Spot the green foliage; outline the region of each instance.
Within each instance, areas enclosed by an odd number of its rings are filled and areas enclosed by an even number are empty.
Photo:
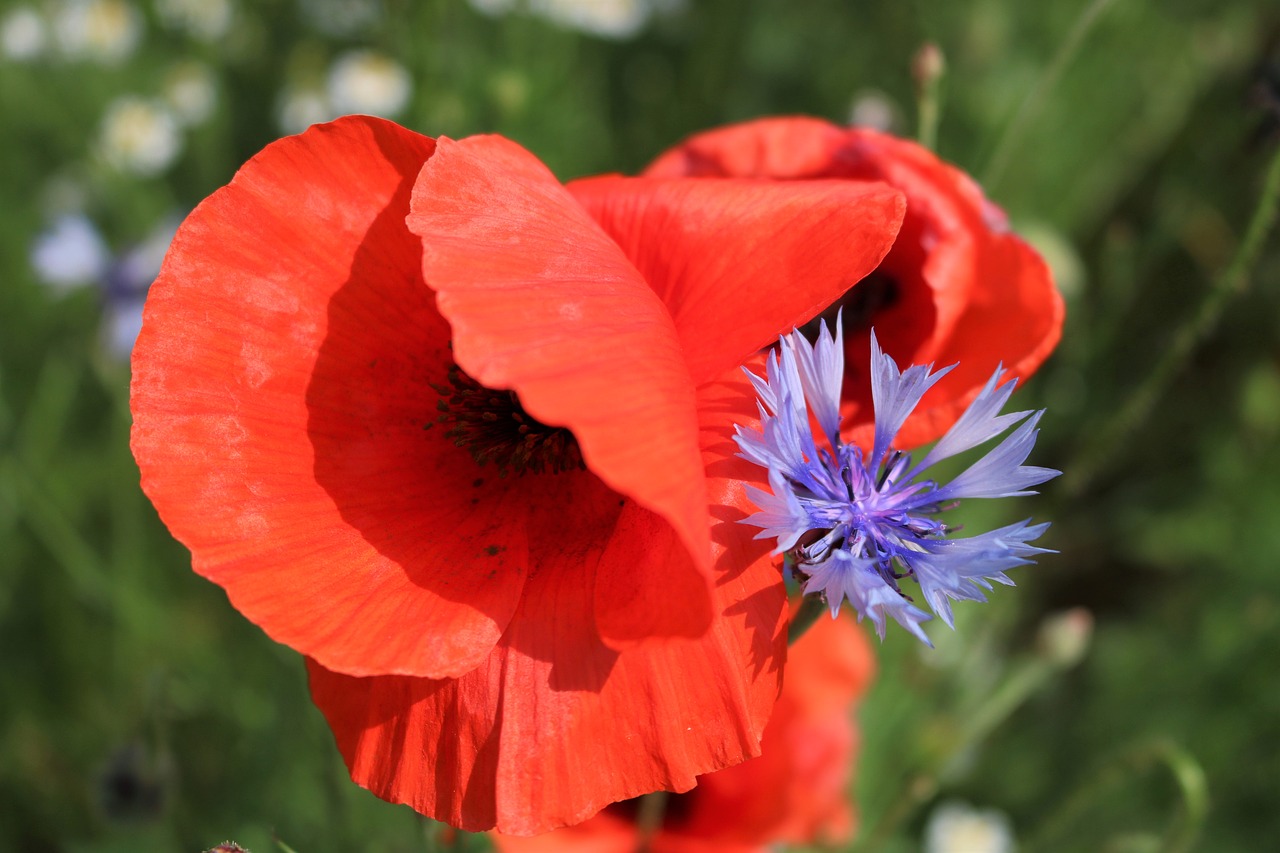
[[[321,717],[308,701],[302,661],[240,618],[217,588],[197,577],[142,495],[128,447],[128,367],[103,344],[101,296],[86,288],[62,296],[41,285],[27,259],[37,234],[68,205],[88,212],[117,253],[142,239],[164,216],[189,209],[281,131],[280,100],[288,87],[322,79],[332,59],[350,47],[373,47],[404,65],[414,88],[400,121],[427,134],[504,133],[532,149],[563,177],[635,169],[684,135],[724,122],[768,114],[809,113],[845,121],[856,93],[873,89],[895,106],[901,134],[914,134],[910,55],[933,39],[948,58],[938,133],[940,153],[980,177],[1020,109],[1026,122],[988,191],[1055,264],[1069,301],[1069,323],[1060,351],[1023,394],[1050,407],[1036,461],[1071,473],[1070,489],[1050,483],[1033,511],[1055,523],[1046,545],[1059,549],[981,612],[959,605],[959,632],[928,653],[899,631],[884,642],[879,680],[861,710],[864,748],[856,791],[864,830],[857,849],[916,850],[930,807],[954,797],[1008,812],[1024,849],[1054,851],[1154,849],[1252,850],[1280,833],[1273,797],[1280,780],[1280,476],[1280,253],[1273,238],[1171,375],[1172,384],[1114,448],[1095,446],[1201,308],[1240,243],[1280,137],[1275,91],[1269,117],[1250,100],[1263,62],[1280,78],[1262,35],[1278,18],[1263,0],[1115,0],[1100,14],[1053,86],[1023,106],[1087,4],[1084,0],[874,3],[689,0],[625,42],[597,38],[524,14],[486,18],[464,2],[384,0],[365,29],[334,36],[318,30],[294,0],[237,3],[229,31],[209,40],[171,26],[147,3],[137,51],[115,65],[57,58],[0,61],[0,438],[0,851],[202,850],[231,837],[252,851],[427,851],[447,843],[436,827],[351,785]],[[213,114],[182,132],[182,153],[154,177],[126,173],[106,162],[97,139],[106,106],[123,93],[157,98],[175,62],[205,61],[218,89]],[[1091,648],[1077,667],[1051,659],[1035,637],[1046,616],[1076,606],[1097,620]],[[449,849],[485,849],[485,840],[460,836]]]

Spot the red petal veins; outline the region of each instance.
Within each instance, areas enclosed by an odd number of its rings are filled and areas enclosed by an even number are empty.
[[[615,240],[670,309],[695,383],[709,381],[776,340],[778,335],[811,319],[879,265],[893,243],[902,219],[905,202],[898,191],[884,184],[831,181],[776,183],[763,181],[682,179],[656,180],[609,176],[573,182],[569,188]]]
[[[568,427],[577,439],[589,470],[639,506],[626,508],[614,547],[625,544],[632,565],[623,579],[607,568],[599,583],[611,592],[597,615],[601,631],[620,645],[653,634],[698,636],[711,620],[709,524],[705,481],[698,452],[694,389],[669,312],[622,252],[540,162],[515,144],[497,137],[475,137],[458,142],[443,139],[415,186],[409,228],[423,239],[423,272],[454,332],[454,356],[460,366],[487,387],[514,389],[528,412],[545,424]],[[666,526],[676,531],[680,545],[648,548],[647,541],[663,542]]]
[[[785,593],[768,551],[739,520],[751,510],[738,476],[758,477],[758,469],[733,456],[732,422],[755,422],[746,382],[736,372],[699,393],[703,455],[713,503],[714,622],[702,638],[653,640],[617,651],[605,644],[582,615],[592,610],[598,551],[568,552],[529,577],[519,609],[488,664],[461,678],[442,682],[392,677],[355,679],[310,666],[313,698],[329,721],[354,779],[379,795],[471,831],[497,826],[503,832],[526,835],[585,820],[610,803],[659,789],[686,790],[699,774],[754,756],[777,693],[785,651]],[[545,540],[530,542],[532,551],[557,553],[563,540],[576,541],[617,522],[602,484],[596,501],[583,501],[584,512],[561,516],[547,506],[544,524],[530,524]]]
[[[344,673],[449,676],[471,670],[487,656],[517,606],[526,566],[522,497],[478,481],[473,461],[426,425],[435,417],[432,382],[444,380],[449,332],[421,279],[419,242],[402,227],[413,179],[434,148],[432,140],[377,119],[351,117],[272,144],[197,209],[182,226],[150,295],[133,360],[133,446],[145,489],[173,534],[192,550],[194,570],[225,588],[233,604],[274,638]],[[479,495],[501,515],[472,515],[470,499]]]

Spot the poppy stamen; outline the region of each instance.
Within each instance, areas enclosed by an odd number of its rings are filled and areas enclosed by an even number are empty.
[[[511,469],[517,474],[550,472],[556,473],[585,467],[577,441],[568,428],[545,425],[527,413],[514,391],[489,389],[452,363],[447,370],[448,385],[433,383],[432,387],[441,395],[437,402],[438,416],[428,427],[437,423],[448,426],[445,434],[459,447],[468,450],[479,466],[492,461],[504,478]]]
[[[843,296],[806,324],[800,327],[801,332],[810,342],[815,340],[822,323],[834,328],[838,320],[844,334],[849,336],[872,327],[880,312],[891,308],[899,299],[900,285],[894,277],[880,269],[876,269],[845,292]]]

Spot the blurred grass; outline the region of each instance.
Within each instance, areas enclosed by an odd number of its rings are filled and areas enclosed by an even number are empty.
[[[278,133],[277,97],[289,75],[319,73],[341,48],[371,45],[406,65],[416,88],[402,123],[428,134],[504,133],[535,151],[561,176],[636,169],[682,136],[719,123],[775,113],[810,113],[844,121],[856,91],[874,88],[893,101],[913,135],[909,57],[924,40],[937,41],[947,56],[939,151],[976,175],[986,168],[1003,132],[1087,4],[1083,0],[872,3],[694,0],[627,42],[601,40],[522,15],[486,19],[464,3],[388,1],[367,33],[337,38],[306,27],[293,0],[239,4],[236,29],[211,45],[161,29],[148,5],[146,37],[135,56],[113,68],[54,62],[0,66],[0,274],[0,851],[199,850],[230,837],[257,853],[275,850],[274,833],[298,852],[430,850],[432,830],[407,809],[382,803],[348,783],[324,723],[308,701],[301,661],[237,616],[218,589],[195,576],[139,491],[128,448],[127,368],[104,351],[99,335],[100,295],[87,289],[58,298],[40,285],[27,262],[30,244],[48,220],[51,178],[81,186],[86,209],[118,250],[138,240],[170,211],[189,209]],[[1022,511],[1055,521],[1047,543],[1058,550],[983,607],[959,607],[960,632],[929,654],[893,631],[883,647],[881,677],[861,713],[865,747],[856,790],[863,824],[887,850],[916,850],[930,805],[946,796],[1006,810],[1027,850],[1145,850],[1191,808],[1164,759],[1132,759],[1152,743],[1205,774],[1210,808],[1196,850],[1253,851],[1280,835],[1273,795],[1280,787],[1280,511],[1280,251],[1266,243],[1250,283],[1134,434],[1078,496],[1047,491]],[[1280,135],[1280,116],[1252,106],[1261,66],[1279,67],[1280,11],[1262,0],[1115,0],[1031,115],[991,194],[1027,232],[1047,236],[1081,272],[1069,291],[1069,324],[1061,351],[1029,386],[1025,405],[1050,405],[1037,462],[1065,469],[1142,383],[1203,300],[1240,239]],[[123,177],[94,156],[92,142],[105,103],[123,92],[150,93],[171,61],[192,55],[214,64],[223,89],[214,117],[186,135],[186,152],[162,178]],[[1011,678],[1037,664],[1035,630],[1048,613],[1084,606],[1097,618],[1091,651],[1079,667],[1048,672],[980,738],[968,729]]]

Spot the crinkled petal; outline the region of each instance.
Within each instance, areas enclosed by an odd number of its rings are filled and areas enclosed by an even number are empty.
[[[353,674],[457,675],[473,669],[488,655],[516,608],[527,567],[523,498],[481,471],[438,430],[423,430],[435,419],[433,382],[445,379],[449,333],[421,279],[419,242],[403,226],[413,180],[433,150],[433,141],[376,118],[347,118],[274,143],[247,163],[229,184],[202,203],[180,228],[146,305],[144,324],[133,355],[132,446],[146,491],[172,533],[192,550],[194,570],[226,589],[232,604],[271,636],[336,670]],[[483,500],[487,512],[476,513],[471,502]]]
[[[749,180],[649,179],[609,176],[572,182],[570,189],[622,248],[671,310],[695,383],[713,379],[777,338],[779,334],[810,319],[876,267],[892,245],[904,211],[900,194],[883,184],[841,181],[781,183]]]
[[[731,424],[752,419],[747,379],[739,377],[705,386],[700,392],[701,442],[712,506],[715,557],[714,618],[708,633],[697,639],[676,638],[613,650],[581,615],[592,610],[593,553],[563,553],[558,543],[576,528],[597,530],[616,514],[602,485],[601,501],[583,504],[583,512],[565,517],[545,506],[544,524],[531,526],[531,550],[561,555],[561,562],[529,576],[519,609],[491,658],[478,670],[448,682],[401,678],[353,679],[310,666],[312,695],[328,719],[354,779],[386,799],[407,803],[424,813],[469,830],[496,828],[511,834],[531,834],[582,821],[609,803],[660,789],[687,791],[698,775],[732,765],[758,753],[760,736],[776,697],[785,653],[785,592],[766,549],[740,521],[748,504],[741,483],[755,480],[759,470],[732,455]]]
[[[486,387],[515,390],[527,412],[545,424],[568,427],[576,437],[588,468],[639,506],[626,508],[634,530],[660,536],[664,525],[676,530],[681,546],[641,549],[642,534],[630,540],[644,566],[608,559],[596,583],[596,617],[605,635],[622,644],[655,634],[695,636],[705,631],[711,618],[709,525],[705,481],[698,452],[694,389],[676,329],[665,306],[615,244],[539,161],[518,145],[497,137],[475,137],[458,142],[442,139],[414,189],[409,229],[422,238],[424,274],[453,330],[454,355],[460,367]]]
[[[782,692],[762,739],[761,756],[715,773],[699,776],[697,787],[668,801],[665,822],[649,840],[650,853],[760,853],[766,845],[838,842],[847,837],[853,825],[848,793],[858,739],[850,714],[874,673],[874,655],[864,633],[849,619],[821,620],[792,647]],[[630,804],[618,804],[581,825],[530,838],[494,834],[495,846],[505,853],[634,853],[641,839]]]

